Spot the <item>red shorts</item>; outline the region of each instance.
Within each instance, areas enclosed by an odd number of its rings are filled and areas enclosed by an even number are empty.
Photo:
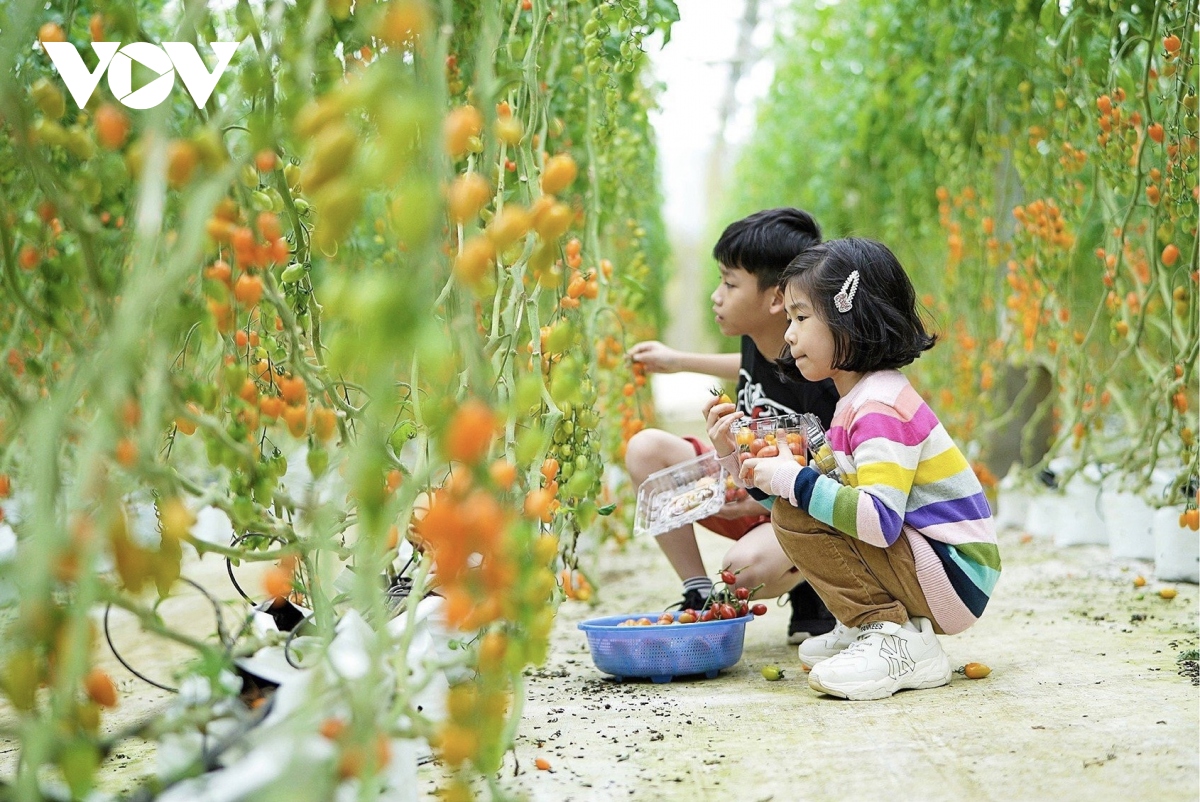
[[[760,515],[753,515],[736,518],[725,518],[717,516],[711,516],[697,522],[703,527],[719,535],[734,540],[738,540],[751,530],[762,524],[771,522],[771,515],[766,511]],[[711,445],[691,436],[684,436],[684,439],[692,445],[697,456],[714,450]]]

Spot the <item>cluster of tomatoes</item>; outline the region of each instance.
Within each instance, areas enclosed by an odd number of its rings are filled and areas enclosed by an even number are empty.
[[[558,464],[544,465],[540,475],[547,485],[525,491],[524,516],[517,515],[521,490],[517,465],[503,456],[487,461],[501,425],[500,415],[480,399],[464,401],[450,419],[441,437],[442,454],[456,467],[452,478],[432,496],[413,526],[413,540],[437,567],[434,575],[447,623],[465,633],[478,632],[474,648],[476,674],[472,680],[452,686],[448,700],[448,717],[430,737],[444,762],[457,770],[469,765],[486,774],[497,770],[504,750],[504,723],[511,710],[510,673],[545,658],[555,610],[551,603],[559,589],[552,567],[560,552],[559,539],[542,527],[552,517]],[[564,590],[578,599],[591,593],[585,579],[563,572]]]
[[[485,214],[487,219],[482,231],[460,240],[453,270],[459,280],[480,292],[486,292],[493,264],[512,264],[520,259],[526,236],[531,231],[538,235],[539,245],[528,258],[529,274],[525,277],[545,288],[557,287],[561,279],[561,263],[556,262],[559,240],[570,228],[577,217],[571,206],[556,197],[575,183],[579,168],[570,154],[561,153],[548,158],[541,167],[540,184],[541,194],[527,207],[511,202],[496,205],[493,211],[488,209],[496,193],[491,183],[478,172],[469,171],[459,175],[447,190],[448,211],[452,222],[464,228],[475,226]],[[484,120],[480,112],[470,104],[453,109],[446,119],[443,132],[445,150],[453,159],[461,159],[483,149]],[[594,270],[582,275],[581,245],[577,239],[568,244],[567,257],[573,271],[562,309],[578,308],[580,297],[598,297],[599,287]],[[526,137],[522,124],[509,103],[503,102],[497,105],[494,133],[504,153],[508,147],[517,148]]]
[[[751,457],[760,458],[777,457],[786,448],[803,465],[806,460],[806,448],[804,436],[799,430],[782,429],[769,433],[764,433],[761,437],[750,427],[744,427],[737,430],[735,437],[743,461]]]
[[[634,362],[631,367],[633,375],[632,380],[624,384],[621,391],[625,401],[622,405],[621,442],[617,457],[623,460],[629,440],[644,428],[645,422],[639,414],[639,405],[635,394],[646,384],[645,366],[639,362]]]
[[[689,608],[683,610],[676,615],[665,611],[655,621],[645,617],[628,619],[617,624],[618,627],[688,624],[718,620],[728,620],[752,615],[756,617],[766,615],[768,608],[764,603],[752,603],[752,598],[758,588],[752,589],[736,586],[736,574],[730,570],[723,570],[720,575],[722,586],[714,588],[700,610]]]
[[[1178,520],[1180,528],[1186,528],[1195,531],[1200,531],[1200,510],[1193,506],[1181,513]]]

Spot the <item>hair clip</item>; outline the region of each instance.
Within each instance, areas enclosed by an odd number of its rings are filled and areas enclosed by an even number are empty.
[[[843,284],[841,290],[834,296],[834,304],[837,310],[843,314],[850,311],[853,307],[853,300],[859,285],[860,274],[858,270],[854,270],[849,275]]]

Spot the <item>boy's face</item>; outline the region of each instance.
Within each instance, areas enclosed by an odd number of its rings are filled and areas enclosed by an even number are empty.
[[[719,330],[726,336],[743,336],[760,329],[774,317],[780,316],[782,312],[782,297],[774,286],[760,291],[757,278],[746,270],[720,264],[721,282],[711,296],[712,306]]]

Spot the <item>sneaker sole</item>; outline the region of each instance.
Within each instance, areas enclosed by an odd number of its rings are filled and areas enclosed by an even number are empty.
[[[931,689],[949,684],[952,672],[948,659],[943,655],[941,660],[925,666],[920,666],[908,677],[897,683],[888,678],[864,683],[847,683],[839,685],[832,683],[822,682],[818,676],[809,675],[810,688],[828,695],[854,701],[867,701],[888,698],[898,691],[909,689]]]

